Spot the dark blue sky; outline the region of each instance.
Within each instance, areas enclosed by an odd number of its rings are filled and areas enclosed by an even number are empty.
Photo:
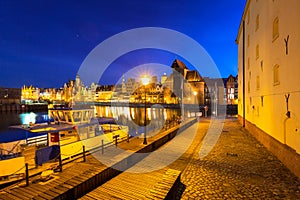
[[[20,87],[24,85],[33,85],[37,87],[59,87],[69,80],[74,78],[82,62],[93,48],[106,39],[120,32],[130,29],[142,27],[161,27],[175,30],[187,35],[195,40],[205,48],[215,62],[224,78],[231,74],[237,75],[237,48],[235,40],[243,10],[246,0],[194,0],[189,1],[179,0],[155,0],[151,1],[133,0],[81,1],[18,1],[0,0],[0,87]],[[119,78],[124,73],[138,63],[134,59],[138,54],[140,63],[160,62],[170,66],[177,56],[170,53],[156,50],[152,51],[147,50],[142,52],[138,51],[136,55],[123,56],[110,66],[107,70],[107,76],[101,78],[101,84],[114,84]]]

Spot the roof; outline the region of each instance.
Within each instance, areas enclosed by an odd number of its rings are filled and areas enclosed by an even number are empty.
[[[95,117],[97,118],[93,118],[92,120],[96,120],[99,124],[117,124],[116,120],[114,118],[110,117]]]
[[[9,127],[10,129],[21,130],[30,132],[40,134],[44,134],[56,132],[67,130],[69,130],[73,129],[75,125],[68,124],[64,124],[63,123],[59,124],[36,124],[30,127],[31,126],[27,126],[21,125],[11,126]]]
[[[175,68],[188,69],[185,64],[181,61],[177,59],[175,59],[172,64],[171,68]]]
[[[187,71],[186,78],[184,78],[188,81],[201,81],[202,79],[202,78],[198,72],[199,71],[193,70],[191,71]]]

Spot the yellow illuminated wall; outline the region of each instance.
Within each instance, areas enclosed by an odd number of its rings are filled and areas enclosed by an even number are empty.
[[[300,38],[299,40],[300,30],[299,22],[300,16],[300,0],[291,0],[287,1],[281,0],[262,0],[258,1],[252,0],[248,0],[244,11],[243,18],[245,22],[244,30],[241,22],[237,38],[238,50],[238,73],[239,95],[238,104],[239,115],[243,117],[243,60],[245,64],[245,119],[250,122],[280,142],[287,145],[300,153],[300,132],[299,128],[300,116],[300,69],[299,65],[300,61]],[[243,54],[243,37],[245,41],[244,44],[244,57]],[[287,112],[290,111],[290,117],[286,116]],[[289,94],[288,104],[288,111],[287,109],[287,98]]]

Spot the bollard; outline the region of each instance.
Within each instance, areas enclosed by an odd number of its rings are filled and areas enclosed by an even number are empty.
[[[83,162],[86,162],[86,157],[85,150],[85,146],[83,144]]]
[[[118,142],[118,137],[115,137],[115,145],[117,148]]]
[[[62,172],[62,165],[61,152],[59,154],[58,160],[59,158],[59,171]]]
[[[130,136],[128,132],[127,137],[127,143],[129,143]]]
[[[26,186],[29,186],[29,176],[28,163],[25,163],[25,176],[26,182]]]
[[[101,145],[102,149],[102,154],[104,154],[104,140],[102,138],[102,147]]]

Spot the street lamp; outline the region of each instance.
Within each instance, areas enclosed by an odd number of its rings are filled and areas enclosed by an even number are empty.
[[[145,97],[144,108],[145,113],[144,114],[144,139],[143,144],[147,144],[146,129],[146,124],[147,126],[146,121],[146,87],[149,83],[149,79],[145,74],[141,79],[142,83],[144,86],[144,93]]]
[[[195,117],[197,114],[196,113],[198,109],[197,105],[197,101],[196,98],[198,93],[196,92],[198,91],[194,91],[193,93],[194,97],[195,111]]]
[[[197,91],[194,91],[193,93],[195,97],[194,99],[195,105],[197,103],[196,99],[197,93],[198,95]]]

